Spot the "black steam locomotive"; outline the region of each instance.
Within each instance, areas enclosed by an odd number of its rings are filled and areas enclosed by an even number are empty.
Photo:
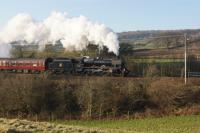
[[[41,73],[60,74],[64,74],[83,75],[96,75],[101,76],[105,75],[110,76],[125,76],[128,74],[128,70],[126,68],[123,64],[121,60],[117,59],[112,59],[94,58],[85,57],[77,59],[67,58],[55,58],[35,59],[21,59],[1,58],[0,61],[0,71],[2,72],[23,73]]]

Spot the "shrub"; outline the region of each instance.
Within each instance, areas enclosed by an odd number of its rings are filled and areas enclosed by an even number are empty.
[[[1,116],[9,115],[18,116],[20,115],[21,117],[38,115],[39,118],[44,119],[49,119],[49,117],[63,118],[85,118],[83,119],[94,118],[117,117],[128,115],[132,115],[137,116],[137,114],[143,116],[151,114],[156,115],[171,114],[181,114],[177,112],[183,112],[187,115],[187,110],[191,115],[193,110],[195,114],[198,113],[197,108],[200,104],[200,99],[199,97],[200,93],[199,82],[195,79],[191,79],[189,84],[185,86],[182,79],[172,78],[160,78],[156,77],[152,78],[138,78],[104,77],[75,77],[71,76],[63,77],[49,77],[47,78],[42,75],[37,75],[33,76],[27,75],[14,75],[0,75],[0,112]],[[179,109],[183,109],[183,111],[179,111]]]

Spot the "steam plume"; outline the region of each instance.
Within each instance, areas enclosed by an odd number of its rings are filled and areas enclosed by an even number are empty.
[[[0,32],[0,46],[2,52],[3,48],[5,52],[7,50],[11,47],[8,44],[14,41],[19,41],[24,40],[30,43],[36,43],[41,45],[47,42],[54,42],[61,39],[61,41],[66,49],[67,50],[81,50],[85,48],[90,42],[100,47],[105,46],[110,50],[108,51],[118,54],[119,45],[118,41],[117,36],[111,29],[107,28],[104,24],[100,24],[95,22],[91,22],[90,20],[83,16],[75,17],[70,17],[67,13],[53,12],[50,16],[44,20],[40,22],[34,19],[28,14],[19,14],[11,19],[7,24]]]

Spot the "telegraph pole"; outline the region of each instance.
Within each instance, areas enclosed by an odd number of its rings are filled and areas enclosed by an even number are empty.
[[[185,42],[185,84],[187,84],[187,34],[184,34]]]

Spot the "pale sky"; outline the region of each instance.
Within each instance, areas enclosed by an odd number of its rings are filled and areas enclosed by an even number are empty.
[[[76,16],[83,15],[93,21],[103,23],[112,29],[117,32],[126,31],[137,30],[141,30],[174,29],[191,29],[200,28],[200,0],[2,0],[0,3],[0,27],[3,27],[10,18],[20,13],[28,13],[32,15],[36,20],[42,20],[46,18],[50,15],[52,11],[68,12],[72,16]]]

